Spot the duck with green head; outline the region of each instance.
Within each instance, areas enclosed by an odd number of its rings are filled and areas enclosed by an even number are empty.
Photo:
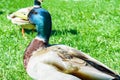
[[[12,14],[7,15],[7,17],[10,21],[11,20],[12,23],[15,24],[16,24],[22,27],[22,34],[24,37],[24,29],[31,30],[35,30],[35,25],[31,24],[29,21],[27,16],[28,14],[33,8],[35,6],[40,6],[41,8],[41,2],[42,4],[43,0],[34,0],[34,6],[29,7],[23,8],[20,9],[16,11],[11,13]]]
[[[24,58],[24,65],[26,70],[30,77],[36,80],[120,80],[120,76],[116,73],[100,62],[91,57],[84,53],[71,47],[64,45],[51,45],[49,44],[49,40],[51,32],[52,24],[51,16],[48,11],[37,6],[32,9],[29,14],[28,17],[31,23],[35,24],[37,31],[38,34],[37,35],[29,45],[25,51]]]

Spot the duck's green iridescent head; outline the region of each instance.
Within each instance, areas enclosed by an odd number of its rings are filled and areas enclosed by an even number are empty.
[[[50,13],[46,10],[42,8],[38,8],[40,7],[36,8],[38,7],[34,8],[33,8],[28,15],[28,18],[30,22],[36,25],[36,29],[38,33],[37,37],[38,37],[45,40],[47,43],[49,40],[49,36],[50,38],[52,24],[51,17]]]

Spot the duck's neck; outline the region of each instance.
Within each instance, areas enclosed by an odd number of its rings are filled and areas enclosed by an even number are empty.
[[[51,26],[48,26],[44,24],[39,24],[39,25],[36,25],[36,30],[37,30],[37,37],[36,37],[37,39],[44,41],[44,42],[49,43],[49,38],[51,34]],[[40,25],[41,27],[39,27]],[[46,28],[45,26],[47,26]],[[42,25],[42,26],[41,26]],[[44,27],[43,27],[44,26]]]
[[[36,37],[28,46],[24,53],[24,65],[26,69],[30,58],[33,54],[33,52],[38,50],[39,48],[43,48],[49,44],[45,42],[42,38]]]

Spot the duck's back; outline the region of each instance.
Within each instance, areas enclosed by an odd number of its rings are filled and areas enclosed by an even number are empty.
[[[74,49],[70,47],[62,45],[54,45],[52,46],[41,48],[34,52],[32,56],[29,61],[27,68],[27,71],[30,76],[35,79],[40,80],[113,80],[116,76],[116,74],[108,68],[101,63],[96,60],[85,54],[80,51]]]

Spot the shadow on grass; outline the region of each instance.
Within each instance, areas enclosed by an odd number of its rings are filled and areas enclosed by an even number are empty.
[[[55,36],[68,33],[74,35],[78,34],[77,33],[77,30],[70,29],[70,30],[65,29],[63,30],[52,30],[51,36],[54,35]],[[32,30],[24,29],[25,33],[29,34],[33,32],[38,32],[36,30]],[[21,28],[20,31],[22,31]]]
[[[4,14],[3,13],[3,11],[0,11],[0,15]]]
[[[24,29],[24,32],[28,34],[29,34],[33,32],[38,32],[35,30]],[[20,29],[20,32],[22,32],[22,29]]]
[[[65,29],[63,30],[52,30],[52,35],[57,35],[69,33],[74,35],[77,34],[77,30],[70,29],[70,30]]]

